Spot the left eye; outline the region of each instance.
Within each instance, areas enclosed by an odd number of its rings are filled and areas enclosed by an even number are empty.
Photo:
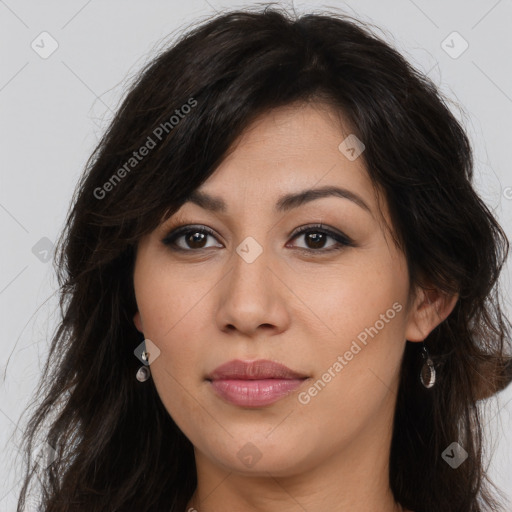
[[[291,241],[303,237],[306,244],[306,246],[296,248],[303,251],[314,252],[326,252],[340,249],[347,246],[354,246],[354,242],[346,235],[328,230],[320,225],[315,226],[307,226],[299,229],[292,234]],[[175,250],[188,252],[215,247],[222,247],[222,245],[204,245],[209,235],[215,239],[215,232],[204,226],[193,227],[189,226],[184,226],[168,234],[162,241],[166,245]],[[335,241],[330,246],[325,247],[326,242],[329,238]],[[178,243],[183,238],[185,245]]]
[[[338,249],[344,246],[350,246],[354,244],[347,236],[332,232],[323,228],[311,226],[304,228],[295,233],[291,240],[294,240],[303,237],[306,247],[297,247],[300,249],[310,251],[317,251],[321,249],[325,252]],[[335,242],[329,246],[325,246],[326,242],[329,238]]]

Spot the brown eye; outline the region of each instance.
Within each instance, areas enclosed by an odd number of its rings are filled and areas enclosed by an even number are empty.
[[[208,234],[198,231],[196,232],[189,232],[189,234],[185,235],[184,239],[186,244],[191,248],[203,248],[207,238]]]
[[[316,226],[307,226],[301,229],[293,235],[293,240],[303,237],[304,239],[305,246],[297,248],[299,249],[312,252],[328,252],[334,250],[340,249],[347,246],[355,246],[354,242],[350,238],[343,234],[334,232],[322,227],[322,225]],[[326,247],[326,243],[330,239],[335,241]]]
[[[313,249],[320,249],[324,247],[327,239],[330,237],[324,233],[318,232],[309,232],[304,235],[304,239],[308,248]]]
[[[214,232],[205,227],[192,228],[187,226],[187,227],[177,229],[176,231],[172,232],[163,239],[164,244],[169,245],[178,250],[198,250],[205,249],[216,246],[209,245],[211,246],[206,245],[209,236],[215,238]]]

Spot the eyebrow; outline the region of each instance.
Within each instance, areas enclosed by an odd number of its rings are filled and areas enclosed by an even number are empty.
[[[295,193],[290,193],[280,197],[275,206],[275,212],[285,212],[315,200],[333,196],[349,200],[366,210],[371,214],[371,210],[364,200],[358,195],[353,192],[346,189],[333,186],[325,186],[323,187],[303,190]],[[225,202],[222,198],[208,194],[208,193],[195,190],[188,197],[186,201],[193,203],[208,211],[225,213],[227,210],[227,206]]]

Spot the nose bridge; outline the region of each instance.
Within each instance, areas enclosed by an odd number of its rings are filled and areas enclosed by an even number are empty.
[[[257,287],[261,284],[265,283],[265,278],[268,278],[271,273],[268,268],[269,262],[270,251],[268,247],[264,247],[264,242],[260,243],[254,236],[246,236],[235,249],[234,260],[233,262],[234,266],[232,275],[232,279]],[[260,235],[260,240],[264,236]]]

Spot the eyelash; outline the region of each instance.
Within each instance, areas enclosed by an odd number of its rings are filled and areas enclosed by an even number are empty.
[[[346,247],[355,247],[354,241],[344,234],[334,232],[326,228],[321,224],[315,224],[302,227],[292,233],[291,240],[294,240],[301,235],[309,233],[324,234],[334,239],[337,243],[326,249],[321,248],[315,249],[300,247],[295,249],[309,254],[314,253],[325,253],[342,250]],[[213,248],[209,247],[195,249],[185,249],[176,245],[176,240],[182,236],[193,233],[205,233],[215,238],[217,237],[213,231],[205,226],[184,225],[178,227],[169,233],[161,242],[175,251],[188,252],[197,252]]]

